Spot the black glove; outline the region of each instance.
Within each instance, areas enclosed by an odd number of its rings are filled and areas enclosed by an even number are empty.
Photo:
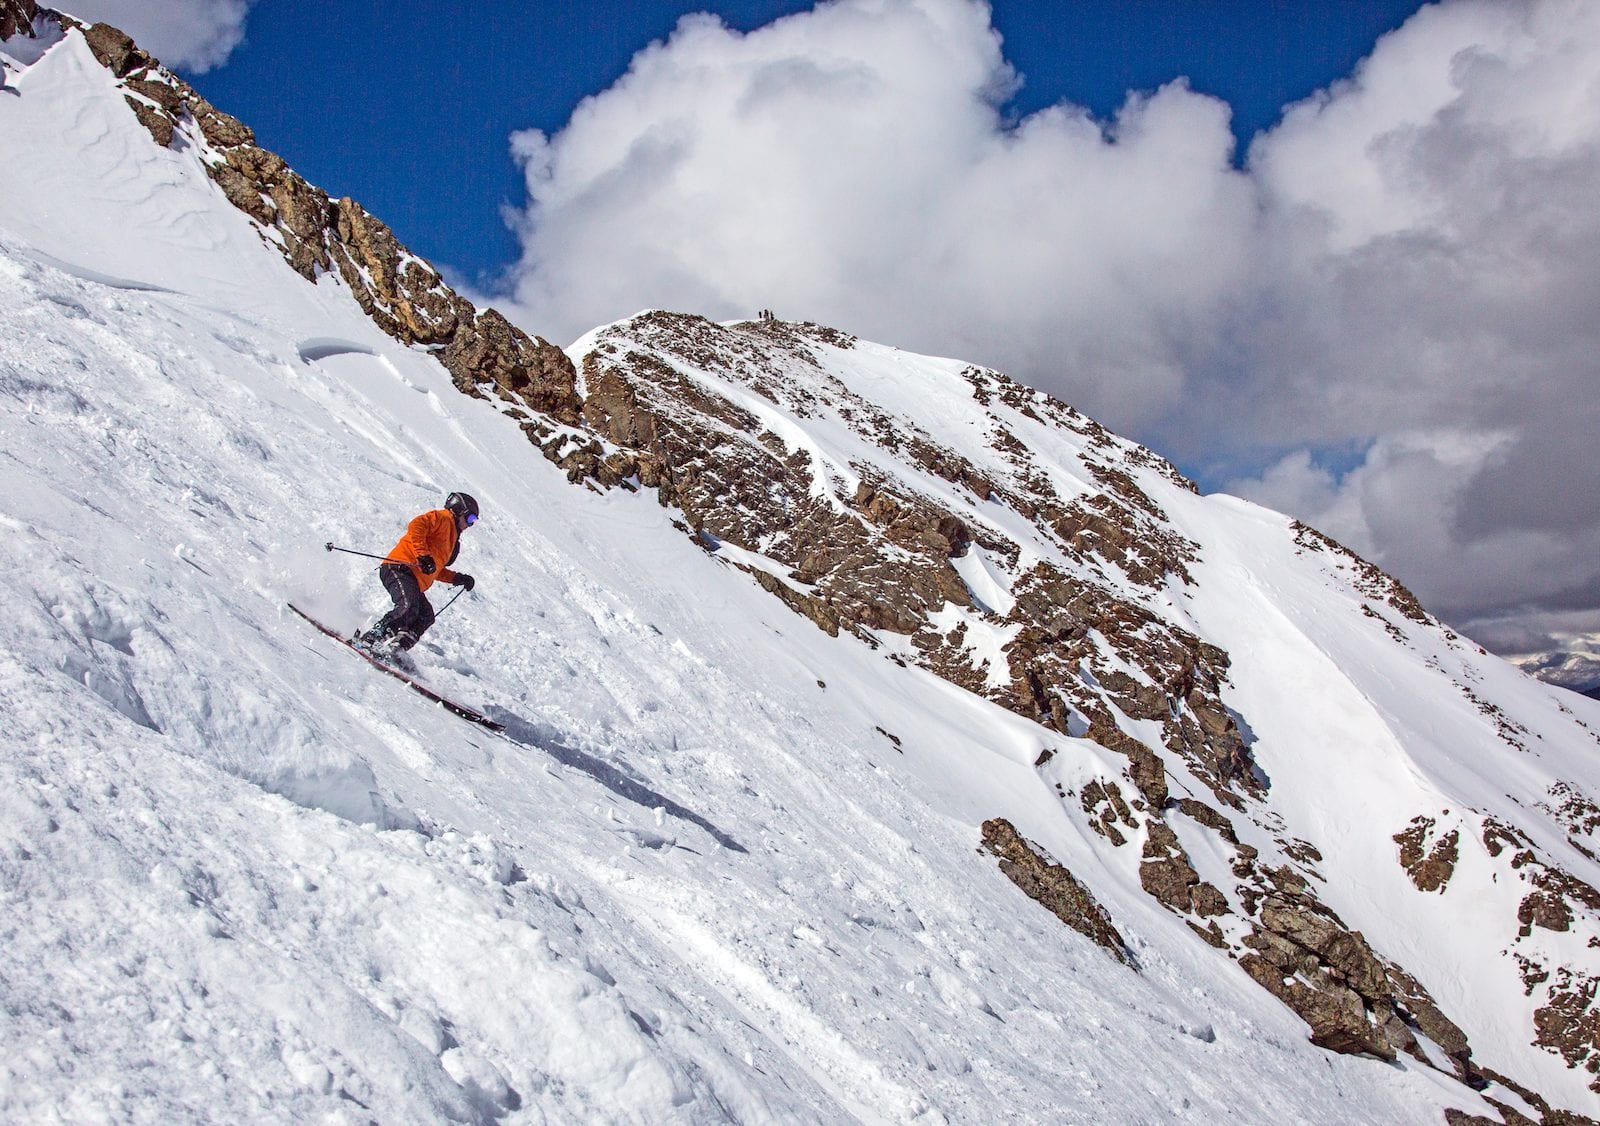
[[[475,586],[475,580],[471,574],[457,573],[451,581],[452,585],[464,587],[469,592],[473,590]]]
[[[424,554],[418,557],[418,564],[419,568],[424,575],[432,575],[436,570],[436,565],[434,560],[431,555]]]

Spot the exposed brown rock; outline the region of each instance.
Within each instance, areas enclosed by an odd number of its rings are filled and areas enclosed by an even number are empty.
[[[0,0],[0,39],[8,39],[20,33],[32,36],[32,23],[37,13],[36,0]]]
[[[1558,971],[1549,991],[1547,1004],[1535,1011],[1534,1020],[1540,1046],[1559,1054],[1569,1067],[1581,1067],[1590,1074],[1589,1089],[1600,1094],[1600,1009],[1596,1005],[1597,990],[1600,986],[1600,978],[1574,973],[1563,968]]]
[[[1201,882],[1171,826],[1153,818],[1147,825],[1148,835],[1139,872],[1141,885],[1147,893],[1175,912],[1186,914],[1194,910],[1192,892]]]
[[[1186,797],[1178,801],[1178,808],[1197,822],[1211,829],[1228,842],[1237,846],[1239,841],[1231,821],[1225,816],[1198,800],[1191,797]]]
[[[127,102],[138,120],[149,132],[157,144],[162,147],[170,146],[175,130],[175,124],[171,117],[159,107],[155,107],[132,97],[125,97]]]
[[[1418,815],[1407,829],[1392,838],[1400,845],[1399,860],[1418,889],[1427,892],[1443,890],[1453,873],[1458,857],[1459,832],[1453,829],[1435,842],[1431,850],[1427,850],[1427,843],[1432,834],[1435,823],[1433,819]]]
[[[1119,823],[1129,829],[1136,829],[1139,823],[1122,795],[1120,787],[1114,782],[1095,780],[1086,785],[1081,796],[1082,810],[1090,816],[1089,826],[1119,847],[1126,842],[1126,837],[1118,827]]]
[[[1470,1114],[1453,1107],[1444,1109],[1445,1120],[1448,1126],[1520,1126],[1520,1123],[1516,1123],[1509,1120]],[[1529,1121],[1523,1116],[1518,1115],[1524,1123]]]
[[[138,49],[132,38],[117,28],[105,23],[95,23],[87,28],[83,35],[96,59],[120,79],[136,69],[148,66],[152,61],[148,55]]]
[[[258,183],[241,172],[231,164],[220,164],[210,169],[213,180],[217,183],[230,203],[263,225],[270,225],[275,217],[275,207],[263,194]]]
[[[579,424],[582,404],[576,393],[576,371],[569,358],[557,346],[530,337],[494,309],[480,313],[470,325],[463,325],[440,356],[460,389],[474,392],[479,384],[491,383],[509,398],[520,400],[570,426]]]
[[[129,78],[122,83],[124,88],[155,103],[174,118],[183,111],[185,102],[181,93],[172,84],[141,78]]]
[[[598,363],[596,354],[592,353],[584,359],[585,397],[583,412],[585,422],[597,432],[619,445],[635,449],[653,448],[656,436],[655,416],[641,407],[631,382],[614,367]]]
[[[1465,1033],[1443,1013],[1426,989],[1411,975],[1395,964],[1385,963],[1391,995],[1398,1006],[1404,1010],[1419,1029],[1456,1063],[1458,1077],[1466,1080],[1469,1076],[1471,1048]]]
[[[1533,925],[1557,932],[1569,930],[1574,918],[1574,903],[1592,912],[1600,913],[1600,891],[1561,868],[1531,860],[1525,865],[1513,864],[1517,867],[1528,867],[1528,880],[1535,888],[1519,905],[1518,915],[1522,936],[1530,935]]]
[[[1573,834],[1579,836],[1590,836],[1600,829],[1600,805],[1591,799],[1572,783],[1558,780],[1548,791],[1553,803],[1545,808]]]
[[[356,201],[343,197],[334,206],[334,229],[340,251],[338,263],[347,283],[371,317],[391,317],[399,323],[389,330],[394,336],[427,346],[451,341],[464,324],[472,322],[475,312],[469,303],[449,289],[435,270],[409,254],[385,224],[369,214]]]
[[[1131,966],[1133,961],[1124,940],[1092,893],[1067,869],[1049,860],[1022,838],[1011,823],[1004,819],[993,819],[982,823],[983,845],[1000,859],[1000,870],[1026,894],[1057,916],[1062,922],[1110,951],[1118,961]]]
[[[812,621],[832,637],[839,634],[839,621],[837,613],[823,601],[793,588],[774,575],[756,568],[747,568],[759,584],[767,591],[776,595],[798,613]]]
[[[252,129],[236,118],[217,109],[202,97],[191,91],[185,99],[206,141],[218,149],[226,149],[245,145],[254,146],[255,136]]]
[[[1202,917],[1220,916],[1231,913],[1228,901],[1224,893],[1209,882],[1200,881],[1191,890],[1191,903],[1193,912]]]
[[[1267,930],[1316,955],[1320,964],[1368,1001],[1381,1001],[1389,998],[1388,975],[1360,934],[1346,929],[1335,919],[1314,909],[1304,900],[1294,901],[1275,896],[1268,898],[1261,911],[1261,923]]]

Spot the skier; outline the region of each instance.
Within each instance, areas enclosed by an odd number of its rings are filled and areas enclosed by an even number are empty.
[[[453,491],[446,499],[442,508],[425,512],[411,520],[406,531],[379,569],[380,578],[395,606],[368,631],[356,634],[356,641],[370,648],[395,652],[411,649],[434,622],[434,612],[424,593],[436,579],[471,591],[476,583],[471,575],[448,569],[457,557],[462,531],[476,523],[479,513],[478,503],[468,494]]]

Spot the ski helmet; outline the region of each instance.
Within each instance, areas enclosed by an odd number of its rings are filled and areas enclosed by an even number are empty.
[[[452,492],[445,500],[445,508],[457,516],[464,519],[469,524],[475,523],[479,514],[479,505],[471,495],[460,492]]]

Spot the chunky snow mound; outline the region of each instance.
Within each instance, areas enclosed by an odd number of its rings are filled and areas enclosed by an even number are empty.
[[[1111,776],[1122,760],[1082,740],[1070,741],[849,638],[829,638],[674,529],[668,512],[643,495],[573,489],[493,403],[460,396],[434,358],[380,334],[332,276],[307,285],[178,145],[158,150],[78,37],[9,52],[0,121],[0,547],[10,586],[0,631],[0,1059],[0,1116],[13,1120],[485,1121],[1430,1121],[1446,1106],[1487,1114],[1481,1098],[1432,1068],[1331,1054],[1307,1044],[1303,1023],[1141,892],[1129,864],[1076,824],[1033,766],[1046,747]],[[1486,1061],[1582,1107],[1585,1078],[1527,1045],[1527,1002],[1492,961],[1515,888],[1499,885],[1470,831],[1446,904],[1450,933],[1424,933],[1418,893],[1382,843],[1417,816],[1515,815],[1541,848],[1577,865],[1558,830],[1524,816],[1557,774],[1597,792],[1593,750],[1572,733],[1600,716],[1475,653],[1414,651],[1321,622],[1345,596],[1300,566],[1283,519],[1233,500],[1172,499],[1214,578],[1186,610],[1197,632],[1228,647],[1278,817],[1317,829],[1329,901],[1378,944],[1413,963]],[[407,519],[458,487],[473,491],[485,510],[458,561],[479,586],[445,613],[418,656],[428,683],[496,715],[508,738],[470,727],[358,661],[283,609],[291,599],[340,629],[368,622],[386,603],[367,564],[322,551],[326,541],[382,553]],[[1024,898],[976,848],[981,821],[1005,816],[1076,871],[1116,921],[1139,966],[1128,968]],[[1524,732],[1524,755],[1490,754],[1476,707],[1438,708],[1438,678],[1465,678]],[[1580,933],[1533,932],[1555,958],[1581,959]]]

